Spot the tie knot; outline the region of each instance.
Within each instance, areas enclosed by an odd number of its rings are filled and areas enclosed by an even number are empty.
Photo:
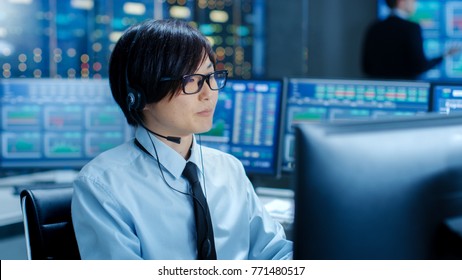
[[[188,181],[192,184],[194,184],[200,180],[198,180],[197,169],[194,163],[190,162],[187,162],[182,174],[185,176]]]

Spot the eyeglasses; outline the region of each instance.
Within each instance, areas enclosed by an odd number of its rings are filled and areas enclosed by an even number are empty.
[[[194,94],[199,92],[202,88],[204,84],[204,81],[206,81],[211,90],[219,90],[223,88],[226,84],[228,72],[227,70],[219,70],[206,75],[199,74],[195,74],[185,75],[179,78],[166,77],[162,77],[159,81],[167,81],[182,80],[182,89],[185,94]]]

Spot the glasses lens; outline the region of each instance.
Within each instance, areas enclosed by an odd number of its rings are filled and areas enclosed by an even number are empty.
[[[212,90],[217,90],[221,89],[225,86],[227,78],[227,73],[224,71],[217,71],[213,73],[212,73],[209,78],[209,85]]]
[[[188,75],[183,77],[183,90],[185,94],[194,94],[199,92],[202,88],[205,78],[211,90],[220,90],[225,86],[227,78],[227,71],[223,71],[217,71],[212,73],[207,76],[199,75],[201,74],[196,74]]]
[[[204,80],[204,78],[200,75],[192,74],[194,75],[189,75],[183,78],[183,85],[184,93],[189,94],[193,94],[199,92],[202,87]]]

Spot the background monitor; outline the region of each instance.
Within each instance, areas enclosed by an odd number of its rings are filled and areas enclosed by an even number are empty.
[[[213,128],[208,132],[201,135],[202,144],[218,149],[236,156],[243,164],[248,175],[276,175],[278,171],[279,132],[281,103],[283,94],[283,80],[238,80],[228,79],[226,86],[220,93],[214,117]]]
[[[447,114],[457,112],[462,112],[462,84],[434,84],[432,91],[433,95],[432,102],[432,111],[441,113],[442,114]]]
[[[1,151],[0,166],[5,169],[78,169],[101,152],[114,147],[126,141],[130,135],[130,131],[123,114],[115,102],[111,94],[108,80],[50,79],[18,79],[3,79],[0,84],[0,109],[1,119],[0,130],[1,138],[0,147]]]
[[[295,209],[294,232],[294,258],[299,259],[425,259],[453,258],[462,259],[462,215],[462,114],[446,115],[430,114],[425,116],[347,124],[300,124],[296,130]],[[449,230],[454,224],[459,224],[459,237]]]
[[[460,23],[462,20],[462,2],[451,0],[420,0],[416,2],[416,13],[412,15],[411,20],[419,23],[423,30],[424,50],[428,58],[431,58],[439,56],[452,45],[460,45],[462,42],[462,29]],[[454,81],[462,78],[462,53],[454,56],[445,58],[443,63],[423,74],[421,78],[427,80],[441,80]],[[389,15],[389,9],[384,0],[378,0],[378,18],[383,19]]]
[[[288,83],[287,98],[283,128],[282,170],[289,172],[293,170],[294,158],[294,134],[293,125],[298,123],[339,122],[354,120],[366,120],[392,117],[397,116],[422,114],[429,111],[430,89],[430,82],[417,82],[366,80],[315,79],[289,79]]]

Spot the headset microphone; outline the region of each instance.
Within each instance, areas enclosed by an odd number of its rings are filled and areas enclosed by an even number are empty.
[[[143,127],[155,135],[163,138],[169,141],[173,142],[177,144],[180,144],[181,142],[181,137],[167,136],[162,135],[148,129],[149,128]]]

